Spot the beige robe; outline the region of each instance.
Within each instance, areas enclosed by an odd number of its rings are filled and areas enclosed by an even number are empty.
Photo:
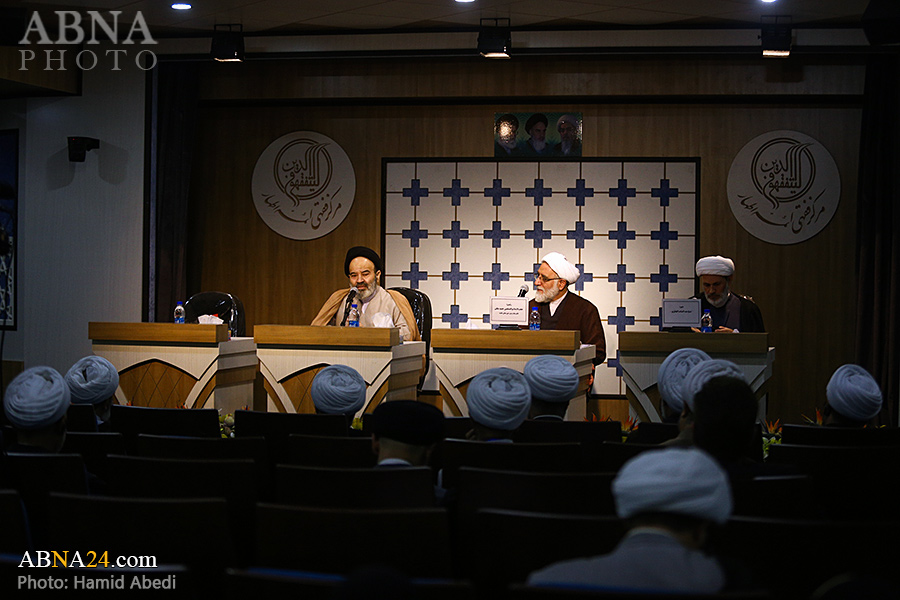
[[[378,313],[390,313],[395,326],[399,328],[402,341],[420,341],[421,338],[413,312],[406,298],[399,292],[385,289],[379,286],[371,299],[366,302],[365,311],[360,305],[360,327],[373,327],[372,317]],[[335,325],[338,315],[343,316],[345,307],[345,301],[350,289],[344,288],[333,293],[325,303],[311,324],[315,326]]]

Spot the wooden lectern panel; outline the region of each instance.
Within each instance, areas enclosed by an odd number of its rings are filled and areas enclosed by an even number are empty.
[[[312,346],[342,346],[380,348],[388,348],[401,344],[399,328],[371,328],[322,326],[260,325],[255,325],[254,330],[254,339],[257,345]]]
[[[768,333],[760,333],[718,334],[655,332],[621,332],[618,336],[618,348],[620,352],[637,352],[670,353],[679,349],[688,347],[700,349],[710,354],[765,354],[768,350]]]
[[[570,354],[580,347],[580,332],[576,331],[484,330],[448,329],[432,329],[431,336],[431,345],[434,350],[461,349],[486,352],[495,352],[504,350],[527,351],[538,351],[547,353]]]
[[[191,343],[200,344],[207,343],[212,344],[228,341],[228,328],[226,324],[215,325],[203,324],[145,323],[89,322],[88,338],[94,341],[140,343],[152,342],[157,343]]]

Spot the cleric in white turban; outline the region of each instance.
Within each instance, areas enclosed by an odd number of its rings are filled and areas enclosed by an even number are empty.
[[[673,413],[680,414],[684,407],[683,392],[683,382],[688,373],[699,363],[710,360],[710,356],[703,351],[695,348],[681,348],[668,355],[659,368],[657,380],[658,389],[663,402]]]
[[[66,374],[65,379],[71,394],[71,400],[73,404],[92,404],[98,423],[108,422],[111,408],[119,382],[119,375],[115,367],[106,359],[98,356],[90,355],[81,359],[72,366]]]
[[[709,311],[712,318],[712,327],[714,332],[721,333],[754,332],[764,332],[765,328],[760,310],[751,298],[731,292],[731,283],[735,268],[734,262],[728,258],[720,256],[707,256],[697,261],[695,269],[700,289],[701,311]]]
[[[466,401],[474,427],[467,437],[482,441],[511,441],[511,435],[522,423],[526,419],[531,401],[531,390],[524,376],[516,371],[505,367],[499,367],[483,371],[474,377],[467,388]]]
[[[564,420],[569,402],[574,396],[577,390],[579,382],[579,376],[576,369],[568,360],[556,355],[542,355],[531,359],[527,362],[523,370],[523,374],[530,387],[532,397],[529,418],[536,420]]]
[[[611,486],[618,515],[630,529],[611,554],[560,562],[533,573],[528,578],[528,585],[613,589],[618,592],[641,592],[691,594],[717,594],[726,584],[725,573],[717,560],[701,551],[711,526],[725,523],[731,515],[733,503],[727,475],[713,458],[697,448],[649,450],[630,460],[620,469]]]
[[[16,444],[8,450],[18,452],[58,452],[64,443],[66,431],[66,412],[70,403],[70,390],[62,376],[53,368],[45,366],[38,366],[27,369],[14,378],[7,387],[4,398],[4,411],[7,418],[16,431]]]
[[[361,374],[353,368],[343,365],[330,365],[319,371],[314,378],[310,388],[310,394],[317,413],[324,414],[343,414],[352,417],[365,405],[366,391],[366,384]]]
[[[883,401],[882,393],[875,379],[862,367],[852,364],[846,364],[836,370],[826,387],[826,394],[827,402],[825,410],[825,425],[862,426],[877,416],[881,410]]]
[[[698,364],[688,372],[683,381],[681,394],[685,406],[689,411],[694,411],[694,396],[712,379],[719,377],[729,377],[739,379],[746,382],[746,378],[743,371],[736,363],[723,359],[711,359]]]
[[[534,275],[535,295],[529,306],[529,311],[536,307],[539,309],[542,330],[576,330],[580,332],[580,340],[582,344],[593,344],[596,348],[595,365],[602,363],[606,357],[606,348],[605,337],[599,312],[591,302],[575,293],[570,293],[569,285],[574,283],[580,278],[580,269],[559,252],[551,252],[542,257],[538,270]]]

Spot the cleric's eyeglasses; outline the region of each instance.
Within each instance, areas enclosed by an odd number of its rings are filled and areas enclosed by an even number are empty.
[[[535,273],[534,276],[535,281],[541,281],[545,283],[546,283],[557,280],[562,278],[559,277],[552,277],[554,278],[547,277],[542,274],[538,273]]]

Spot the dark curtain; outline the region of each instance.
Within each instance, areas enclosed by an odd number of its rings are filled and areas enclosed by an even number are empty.
[[[897,184],[900,167],[900,54],[891,53],[872,56],[867,64],[859,162],[858,223],[858,276],[856,359],[858,363],[871,372],[880,385],[885,399],[885,405],[880,418],[882,424],[897,425],[899,364],[898,341],[900,334],[900,188]]]
[[[156,269],[155,322],[172,322],[174,308],[177,302],[187,300],[186,252],[187,248],[188,203],[197,116],[197,71],[195,63],[162,63],[159,67],[157,94],[158,104],[158,143],[156,217]]]

